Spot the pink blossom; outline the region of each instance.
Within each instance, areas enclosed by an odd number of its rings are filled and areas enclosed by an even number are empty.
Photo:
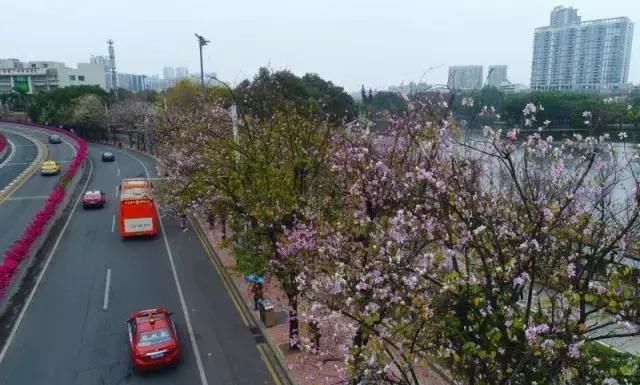
[[[569,345],[568,352],[569,352],[569,356],[574,359],[578,359],[581,357],[581,353],[580,349],[583,343],[582,341],[577,343]]]
[[[569,263],[566,268],[567,276],[570,278],[574,278],[576,275],[576,267],[574,263]]]

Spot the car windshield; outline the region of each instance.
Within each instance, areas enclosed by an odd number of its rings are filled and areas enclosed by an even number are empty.
[[[101,195],[99,191],[90,191],[86,193],[85,194],[85,198],[96,199],[101,197]]]
[[[141,333],[138,342],[138,346],[143,347],[167,342],[171,340],[171,336],[169,331],[166,327],[161,329]]]

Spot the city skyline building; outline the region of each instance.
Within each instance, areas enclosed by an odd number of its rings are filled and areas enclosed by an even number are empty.
[[[549,26],[536,28],[534,36],[532,68],[530,84],[532,90],[569,90],[595,92],[607,92],[625,89],[628,85],[628,80],[634,24],[628,17],[622,17],[582,21],[575,8],[555,7],[552,12]]]
[[[174,67],[168,66],[164,66],[163,71],[163,78],[168,81],[172,81],[176,79],[176,71]]]
[[[189,72],[187,67],[176,67],[175,70],[175,79],[184,79],[189,77]]]
[[[508,65],[491,65],[488,67],[487,82],[487,86],[499,88],[503,83],[509,83],[507,74],[508,70]]]
[[[454,90],[468,90],[481,89],[483,84],[483,65],[465,65],[463,66],[449,66],[447,86],[451,89]]]
[[[552,11],[550,15],[550,26],[556,27],[566,25],[574,24],[578,24],[581,22],[581,18],[578,14],[578,9],[571,7],[556,6]]]
[[[133,92],[140,92],[148,89],[147,84],[147,76],[143,75],[123,73],[117,73],[118,80],[118,84],[120,88]]]

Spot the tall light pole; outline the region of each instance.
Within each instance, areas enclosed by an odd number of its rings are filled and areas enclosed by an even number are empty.
[[[202,50],[203,46],[207,45],[210,41],[205,38],[201,35],[195,34],[198,40],[199,45],[200,59],[201,79],[201,83],[203,90],[205,86],[204,80],[203,61]]]

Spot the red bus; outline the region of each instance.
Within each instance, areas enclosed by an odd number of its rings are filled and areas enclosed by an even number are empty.
[[[154,236],[158,233],[159,221],[153,195],[153,185],[148,179],[124,179],[120,187],[119,224],[119,230],[121,237],[148,236]]]

